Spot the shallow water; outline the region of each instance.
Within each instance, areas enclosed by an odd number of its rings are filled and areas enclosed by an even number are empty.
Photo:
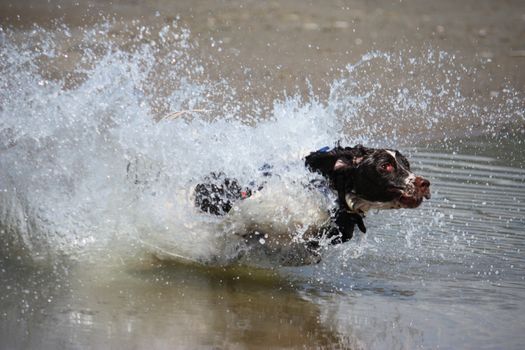
[[[17,263],[5,263],[2,268],[2,348],[74,348],[87,346],[126,348],[130,347],[181,348],[210,347],[238,348],[297,347],[402,348],[520,348],[525,338],[523,334],[525,285],[524,232],[525,189],[523,185],[525,170],[508,166],[492,158],[458,153],[454,155],[442,153],[437,149],[413,149],[413,163],[433,181],[434,198],[420,209],[370,215],[367,236],[330,249],[319,265],[299,268],[278,268],[263,270],[247,267],[218,267],[176,263],[124,262],[101,266],[87,264],[59,263],[52,269],[48,267],[33,268]]]
[[[257,100],[241,104],[230,81],[209,79],[204,64],[191,55],[197,50],[189,32],[175,23],[156,29],[138,26],[125,29],[122,36],[112,37],[114,22],[81,31],[63,27],[53,30],[35,28],[25,31],[3,30],[0,34],[1,51],[0,198],[1,247],[0,348],[174,348],[218,347],[223,348],[309,347],[374,348],[521,348],[524,339],[525,262],[523,258],[525,194],[523,160],[523,99],[521,93],[509,88],[499,100],[486,101],[462,94],[462,83],[474,74],[447,53],[429,50],[425,57],[373,52],[347,65],[324,100],[314,94],[277,99],[269,109]],[[252,261],[233,263],[236,253],[213,219],[195,212],[188,200],[190,187],[209,171],[222,170],[247,182],[258,178],[260,165],[271,161],[285,183],[309,176],[299,160],[310,151],[340,140],[351,145],[358,142],[399,148],[410,157],[414,169],[432,181],[433,198],[419,209],[371,213],[367,219],[368,232],[343,245],[325,248],[321,264],[303,267],[282,267],[275,263],[264,269]],[[166,111],[205,110],[159,121]],[[408,82],[398,80],[406,73]]]

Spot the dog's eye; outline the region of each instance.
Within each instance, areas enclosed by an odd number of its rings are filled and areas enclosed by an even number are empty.
[[[394,167],[393,165],[389,163],[384,163],[386,164],[382,164],[381,167],[384,171],[388,172],[392,172],[394,171]]]

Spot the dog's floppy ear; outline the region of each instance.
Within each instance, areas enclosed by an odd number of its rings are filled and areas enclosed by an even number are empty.
[[[337,148],[328,152],[322,151],[311,152],[305,159],[306,166],[312,170],[317,171],[326,176],[342,170],[349,169],[359,164],[363,160],[363,156],[360,155],[356,156],[352,153],[356,152],[350,152],[341,148]]]
[[[326,176],[330,176],[337,172],[353,168],[360,164],[368,154],[369,154],[373,151],[360,145],[356,145],[355,147],[348,147],[344,148],[337,146],[333,149],[329,151],[323,149],[309,154],[305,160],[306,166],[313,171],[317,171]]]
[[[363,160],[365,156],[356,156],[350,159],[346,157],[338,158],[336,162],[335,161],[334,169],[332,170],[336,171],[341,170],[346,168],[355,167],[359,165]]]
[[[332,152],[324,152],[316,151],[318,152],[313,152],[308,155],[305,159],[306,166],[312,170],[312,171],[316,171],[326,176],[330,175],[335,171],[336,163],[338,159],[337,155]],[[339,166],[343,164],[339,164]]]

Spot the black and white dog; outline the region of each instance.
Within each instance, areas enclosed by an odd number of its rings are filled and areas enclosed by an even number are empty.
[[[321,239],[327,239],[334,244],[345,242],[352,238],[355,225],[364,233],[366,229],[363,220],[366,213],[371,209],[417,208],[425,198],[430,199],[429,181],[412,173],[408,160],[397,150],[367,148],[360,145],[353,147],[342,147],[338,144],[334,149],[325,148],[309,154],[305,159],[305,165],[310,171],[319,173],[324,181],[310,182],[306,187],[311,194],[309,198],[298,199],[300,210],[309,214],[294,219],[293,205],[280,190],[273,192],[267,182],[257,185],[253,184],[242,186],[236,179],[228,178],[224,173],[213,173],[206,177],[203,182],[196,185],[194,192],[194,205],[204,212],[215,215],[236,217],[229,223],[236,222],[232,230],[244,237],[253,236],[253,232],[268,235],[265,230],[282,238],[294,230],[307,227],[309,231],[307,244],[314,249]],[[335,194],[336,202],[328,211],[317,206],[326,196],[314,197],[328,188]],[[285,209],[289,223],[284,225],[273,220],[277,212],[281,213]],[[266,165],[261,169],[265,177],[272,178],[272,166]],[[273,201],[272,206],[267,205],[268,200]],[[305,218],[310,222],[304,224]]]

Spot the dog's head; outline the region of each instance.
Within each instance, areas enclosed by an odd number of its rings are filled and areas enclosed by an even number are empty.
[[[354,161],[355,165],[352,170],[353,186],[354,193],[357,197],[370,202],[389,203],[394,208],[398,207],[403,208],[415,208],[422,204],[423,198],[430,199],[430,182],[422,177],[416,175],[411,171],[409,161],[399,152],[394,150],[376,149],[363,156]]]
[[[422,177],[416,175],[411,171],[409,162],[401,153],[395,150],[366,148],[359,145],[352,148],[337,147],[328,152],[315,152],[306,157],[306,164],[312,169],[320,172],[330,179],[341,200],[344,199],[350,210],[365,212],[370,209],[407,208],[416,208],[421,204],[424,198],[430,199],[430,182]]]

